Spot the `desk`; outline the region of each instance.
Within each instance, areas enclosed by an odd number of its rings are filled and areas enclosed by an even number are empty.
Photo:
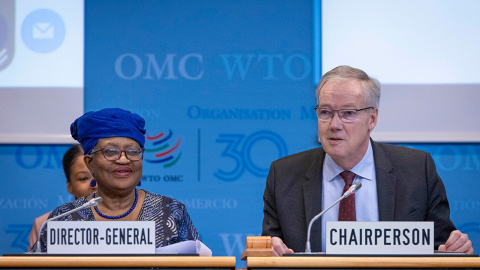
[[[136,256],[43,256],[29,256],[4,256],[0,257],[0,269],[95,269],[103,269],[107,268],[112,269],[144,269],[148,268],[177,269],[225,269],[234,270],[236,264],[235,257],[209,257],[187,256],[144,256],[140,255]]]
[[[340,268],[347,269],[354,269],[358,268],[369,269],[399,269],[403,268],[416,269],[444,269],[448,268],[467,269],[480,269],[480,257],[459,256],[453,257],[440,256],[422,257],[405,257],[401,256],[397,257],[342,257],[338,256],[332,257],[325,256],[311,257],[302,257],[297,256],[293,257],[247,257],[247,269],[310,269],[314,268],[321,269],[336,269]]]

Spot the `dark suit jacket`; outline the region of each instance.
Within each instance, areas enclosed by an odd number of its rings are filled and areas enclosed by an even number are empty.
[[[429,153],[404,147],[372,142],[372,146],[376,171],[379,217],[379,221],[434,221],[435,248],[446,242],[450,233],[455,227],[450,219],[450,211],[445,189],[443,183],[436,171],[434,162]],[[264,195],[264,215],[262,235],[275,236],[280,237],[288,247],[297,252],[305,252],[306,235],[308,224],[313,217],[321,212],[322,198],[322,172],[325,153],[321,147],[282,158],[273,162],[268,175]],[[321,223],[319,219],[312,225],[311,238],[311,251],[321,251]]]

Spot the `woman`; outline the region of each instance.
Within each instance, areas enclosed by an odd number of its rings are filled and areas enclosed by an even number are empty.
[[[183,241],[199,239],[199,235],[190,218],[183,204],[173,199],[136,188],[139,184],[142,176],[143,156],[146,130],[144,119],[138,115],[121,109],[110,108],[97,111],[89,112],[78,118],[71,126],[72,137],[81,143],[85,153],[84,160],[98,186],[97,192],[83,197],[71,203],[64,204],[53,211],[49,217],[53,217],[82,205],[93,198],[102,196],[103,202],[92,208],[88,208],[75,212],[59,220],[72,220],[103,221],[113,220],[122,221],[155,221],[156,238],[156,248]],[[43,229],[40,239],[40,245],[41,251],[46,251],[46,229]],[[36,250],[37,242],[32,251]]]
[[[83,196],[93,193],[97,188],[95,183],[91,184],[92,178],[90,172],[86,166],[84,160],[84,153],[80,144],[76,144],[67,150],[64,155],[62,161],[63,169],[65,174],[67,187],[68,192],[74,196],[77,199]],[[47,219],[51,212],[49,212],[35,219],[29,238],[29,245],[28,249],[30,250],[33,245],[37,240],[39,230],[41,226]]]

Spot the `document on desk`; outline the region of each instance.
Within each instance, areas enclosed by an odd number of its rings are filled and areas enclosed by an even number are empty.
[[[197,254],[200,256],[212,256],[212,251],[204,244],[199,240],[187,240],[189,241],[184,241],[177,243],[161,247],[159,247],[155,249],[155,253],[160,254]]]

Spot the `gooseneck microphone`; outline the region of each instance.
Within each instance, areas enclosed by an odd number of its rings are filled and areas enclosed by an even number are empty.
[[[104,198],[98,197],[96,197],[82,205],[57,216],[47,219],[42,225],[38,233],[37,244],[35,253],[41,253],[41,249],[40,236],[41,232],[47,223],[48,221],[52,221],[68,215],[72,213],[80,210],[86,208],[93,207],[102,202]]]
[[[320,213],[313,217],[309,224],[307,232],[307,239],[306,244],[305,253],[311,253],[310,236],[311,229],[313,222],[317,220],[319,218],[327,211],[342,200],[349,196],[354,194],[355,193],[360,189],[362,185],[360,182],[357,182],[351,186],[344,194],[327,208]]]

